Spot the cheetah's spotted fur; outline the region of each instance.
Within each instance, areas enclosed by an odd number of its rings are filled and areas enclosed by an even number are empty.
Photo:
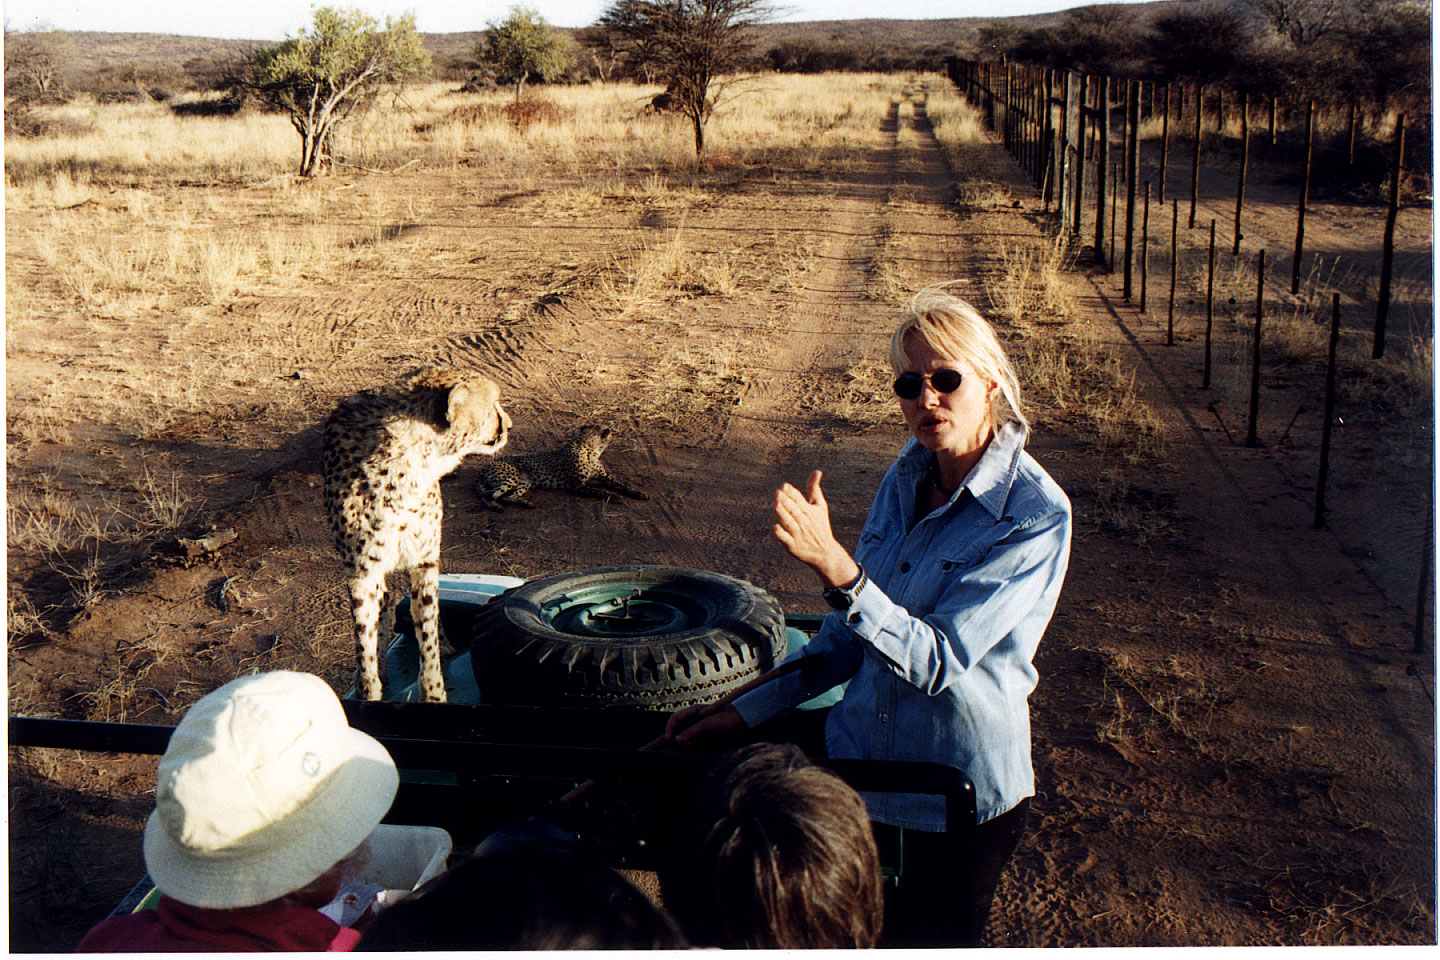
[[[557,450],[496,458],[485,464],[474,487],[485,505],[499,511],[501,501],[528,507],[533,505],[522,497],[533,487],[566,490],[589,496],[602,496],[613,493],[639,500],[648,500],[647,495],[609,476],[599,458],[614,435],[610,427],[585,426],[571,434],[565,446]]]
[[[493,454],[504,446],[512,422],[499,403],[499,387],[479,374],[427,368],[408,375],[395,384],[342,399],[324,426],[324,506],[347,576],[358,662],[358,686],[365,700],[380,700],[379,623],[391,604],[384,587],[387,573],[398,570],[408,573],[412,612],[421,654],[420,688],[425,701],[444,702],[438,610],[438,571],[442,514],[441,479],[471,453]]]

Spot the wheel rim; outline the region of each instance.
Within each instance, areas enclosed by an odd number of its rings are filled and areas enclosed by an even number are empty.
[[[561,597],[540,605],[539,614],[541,622],[558,632],[583,637],[621,639],[676,633],[705,626],[711,614],[710,607],[678,586],[630,581],[617,581],[572,591]]]

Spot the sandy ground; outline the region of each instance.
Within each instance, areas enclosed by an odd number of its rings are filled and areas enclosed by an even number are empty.
[[[876,260],[891,256],[911,284],[963,277],[982,304],[985,281],[1001,270],[1001,247],[1040,238],[1041,198],[995,142],[969,151],[951,171],[920,111],[905,109],[877,130],[868,162],[824,177],[778,168],[712,174],[704,201],[687,210],[600,208],[569,217],[528,205],[524,193],[465,169],[352,180],[357,196],[420,195],[432,202],[424,221],[385,235],[399,257],[415,238],[441,233],[460,256],[400,275],[243,295],[211,322],[214,341],[280,325],[321,329],[309,358],[216,385],[213,413],[167,425],[147,441],[205,489],[206,521],[239,534],[216,554],[186,565],[159,549],[132,569],[110,572],[105,596],[42,636],[10,637],[11,713],[169,723],[201,693],[252,667],[312,669],[344,689],[352,666],[338,568],[320,512],[317,425],[337,398],[423,362],[479,366],[498,381],[517,425],[512,450],[543,448],[583,415],[611,415],[621,434],[606,459],[613,473],[649,491],[650,501],[596,501],[540,491],[533,511],[486,512],[471,489],[475,466],[462,466],[446,483],[445,570],[530,576],[620,562],[681,564],[733,574],[768,589],[792,612],[822,608],[810,578],[768,536],[770,491],[822,467],[839,537],[853,542],[880,475],[905,437],[898,414],[869,427],[835,412],[847,365],[866,352],[879,358],[897,313],[870,293]],[[1167,446],[1160,460],[1133,465],[1098,449],[1075,410],[1040,407],[1030,449],[1073,497],[1077,527],[1069,581],[1036,663],[1042,680],[1032,700],[1037,788],[1031,831],[1002,883],[988,939],[997,947],[1435,943],[1434,674],[1432,653],[1412,653],[1428,460],[1428,424],[1388,425],[1380,408],[1347,407],[1337,441],[1329,527],[1312,530],[1314,460],[1320,420],[1315,370],[1268,366],[1256,448],[1244,447],[1245,397],[1201,387],[1195,297],[1184,298],[1176,345],[1166,345],[1164,282],[1153,278],[1147,315],[1083,254],[1070,278],[1079,323],[1117,352],[1160,421]],[[10,749],[10,947],[67,951],[142,875],[139,832],[153,795],[153,759]],[[682,225],[694,253],[761,248],[790,256],[790,272],[741,276],[735,295],[673,298],[660,313],[619,319],[567,285],[575,267],[608,245],[668,242]],[[123,469],[129,439],[98,423],[68,444],[40,443],[11,453],[10,482],[78,483],[87,471]],[[45,334],[7,344],[11,406],[56,366],[98,364],[93,344],[58,320]],[[1358,224],[1378,238],[1379,208],[1327,201],[1307,228],[1321,250]],[[647,373],[675,361],[680,345],[705,396],[646,405]],[[1254,236],[1293,237],[1293,202],[1256,177]],[[174,355],[162,332],[116,320],[127,362]],[[51,570],[11,550],[10,582],[39,596],[64,586]],[[547,270],[553,294],[519,311],[504,278],[521,268],[530,277]],[[976,177],[1004,187],[1007,203],[956,204],[955,180]],[[347,352],[346,333],[380,323],[398,332],[389,351]],[[1401,239],[1411,256],[1429,258],[1429,210],[1407,211]],[[34,268],[12,247],[7,264],[13,284]],[[1207,200],[1223,218],[1228,187]]]

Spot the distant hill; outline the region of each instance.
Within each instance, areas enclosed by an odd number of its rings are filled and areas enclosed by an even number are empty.
[[[937,19],[875,19],[808,21],[766,24],[759,28],[760,50],[786,43],[805,43],[862,50],[872,48],[923,54],[942,52],[968,54],[979,30],[995,22],[1007,22],[1030,29],[1063,20],[1064,12],[1015,17],[976,17]],[[62,33],[67,69],[77,74],[116,73],[136,63],[181,65],[196,58],[220,58],[268,44],[264,41],[221,39],[168,34],[77,31]],[[421,34],[425,43],[439,62],[469,55],[484,34],[479,31]],[[1147,17],[1155,12],[1188,3],[1193,0],[1158,0],[1128,8]]]

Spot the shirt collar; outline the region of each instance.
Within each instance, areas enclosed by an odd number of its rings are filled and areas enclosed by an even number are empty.
[[[1003,516],[1010,489],[1019,468],[1020,458],[1028,432],[1019,422],[1011,420],[1001,426],[990,442],[981,458],[965,479],[960,489],[969,491],[973,498],[998,520]],[[912,438],[900,455],[903,474],[915,480],[929,470],[935,456]]]

